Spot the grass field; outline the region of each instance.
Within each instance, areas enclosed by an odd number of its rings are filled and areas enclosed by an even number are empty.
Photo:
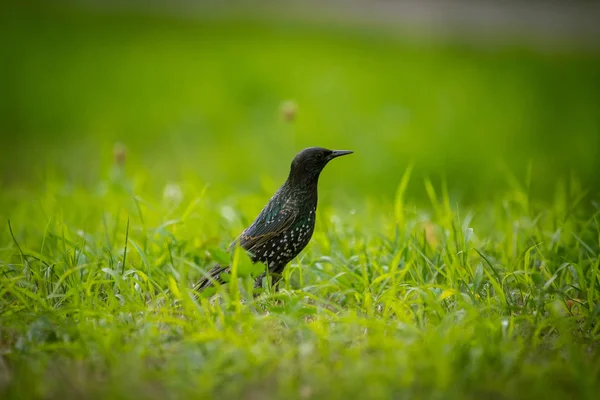
[[[404,37],[353,28],[252,19],[186,18],[86,11],[73,8],[27,10],[20,4],[0,14],[0,42],[5,61],[0,66],[1,97],[0,185],[0,398],[105,398],[128,399],[232,398],[328,399],[333,398],[495,398],[595,398],[600,389],[600,216],[600,93],[599,54],[580,50],[536,51],[516,42],[488,47],[432,38]],[[252,269],[243,253],[232,256],[239,278],[196,298],[190,288],[216,261],[228,261],[227,245],[253,218],[285,178],[294,153],[310,144],[354,150],[356,154],[333,162],[322,174],[316,232],[308,248],[288,266],[280,292],[267,289],[254,298],[248,274]],[[287,99],[298,104],[296,119],[287,122],[280,111]]]

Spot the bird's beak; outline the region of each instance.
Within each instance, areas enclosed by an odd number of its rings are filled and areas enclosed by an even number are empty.
[[[346,150],[332,150],[331,154],[329,155],[329,159],[331,159],[346,155],[354,153],[352,152],[354,151]]]

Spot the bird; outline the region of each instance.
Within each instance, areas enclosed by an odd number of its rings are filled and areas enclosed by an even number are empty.
[[[335,158],[354,153],[349,150],[332,150],[321,147],[309,147],[300,151],[293,159],[287,179],[274,194],[255,219],[230,245],[229,252],[238,244],[243,249],[248,252],[253,263],[261,262],[267,266],[266,270],[255,279],[254,288],[260,288],[267,273],[271,276],[273,286],[277,284],[286,265],[304,249],[311,239],[315,226],[318,195],[318,182],[321,172],[328,163]],[[194,287],[195,292],[201,292],[215,283],[225,283],[220,275],[229,273],[231,266],[216,264]]]

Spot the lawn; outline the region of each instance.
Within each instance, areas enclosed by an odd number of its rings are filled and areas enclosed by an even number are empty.
[[[278,22],[269,18],[181,16],[13,5],[0,14],[0,88],[0,225],[0,398],[134,399],[223,398],[329,399],[334,398],[495,398],[595,398],[600,390],[600,191],[600,52],[580,49],[537,50],[515,40],[485,46],[447,38],[408,36],[353,26]],[[287,267],[281,288],[252,293],[249,262],[243,253],[227,254],[227,246],[253,219],[284,179],[295,152],[312,145],[355,150],[355,154],[332,162],[321,176],[316,231],[307,249]],[[198,297],[190,288],[217,262],[233,262],[238,277]],[[281,110],[291,101],[298,109],[290,119]]]

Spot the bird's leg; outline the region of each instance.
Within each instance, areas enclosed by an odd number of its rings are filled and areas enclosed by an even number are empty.
[[[254,288],[262,288],[262,285],[263,279],[266,275],[267,274],[263,272],[263,273],[258,276],[255,280]]]
[[[278,284],[282,277],[282,275],[278,273],[273,272],[269,272],[268,277],[266,272],[264,272],[256,278],[254,286],[256,288],[262,288],[263,286],[263,279],[266,277],[271,279],[271,284],[270,286],[274,288],[276,292],[280,289]]]
[[[279,284],[281,280],[282,276],[280,273],[273,273],[273,272],[269,274],[269,276],[271,279],[271,287],[275,290],[273,291],[278,292],[280,288],[280,286]]]

